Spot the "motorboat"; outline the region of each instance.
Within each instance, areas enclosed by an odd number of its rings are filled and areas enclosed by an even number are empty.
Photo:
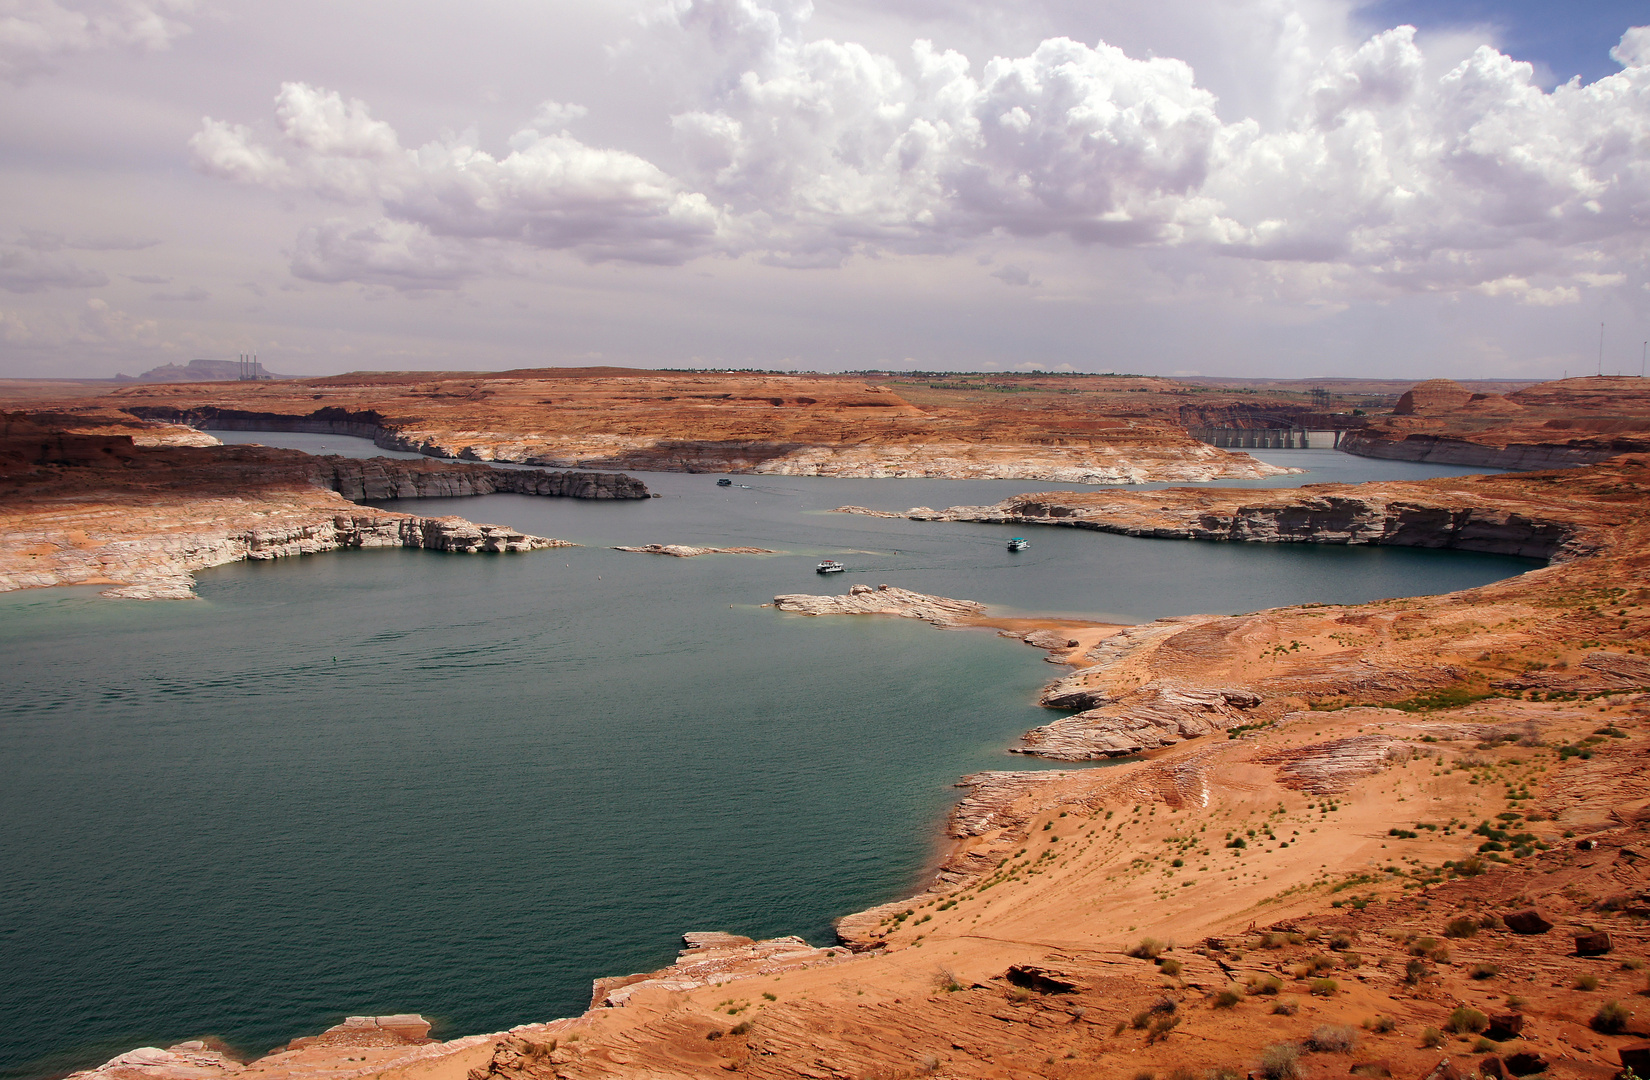
[[[732,479],[723,477],[716,481],[717,486],[724,487],[732,487]]]
[[[816,568],[816,572],[820,574],[828,574],[845,572],[845,566],[841,562],[834,560],[827,559],[820,562]]]
[[[1016,552],[1024,550],[1030,547],[1030,541],[1022,537],[1014,537],[1009,540],[1007,544],[1007,550],[1011,552]]]

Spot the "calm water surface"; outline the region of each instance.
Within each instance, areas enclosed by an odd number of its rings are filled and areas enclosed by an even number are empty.
[[[947,632],[901,620],[806,619],[759,606],[776,594],[885,582],[1023,611],[1059,611],[1134,620],[1201,611],[1244,611],[1294,601],[1346,602],[1467,587],[1523,571],[1528,561],[1456,553],[1179,543],[1038,528],[1030,552],[1006,554],[1007,527],[891,521],[826,513],[847,502],[887,509],[991,502],[1047,483],[746,478],[720,490],[709,475],[641,474],[664,498],[631,504],[506,497],[390,503],[397,509],[502,522],[588,546],[506,558],[376,550],[226,567],[200,574],[200,602],[116,603],[81,589],[0,596],[0,753],[8,776],[0,800],[0,1071],[34,1077],[95,1063],[128,1048],[214,1033],[255,1052],[355,1013],[422,1011],[448,1036],[574,1013],[587,1004],[590,978],[665,965],[686,929],[828,937],[832,917],[892,897],[924,877],[958,774],[1037,765],[1005,754],[1015,735],[1053,715],[1032,705],[1040,683],[1059,672],[1036,651],[985,632]],[[1310,461],[1314,474],[1253,485],[1465,473],[1318,451],[1267,455],[1282,464]],[[682,560],[612,552],[606,545],[648,542],[765,546],[783,555]],[[334,436],[223,433],[228,438],[371,456],[376,447]],[[810,572],[826,553],[852,567],[836,580]]]

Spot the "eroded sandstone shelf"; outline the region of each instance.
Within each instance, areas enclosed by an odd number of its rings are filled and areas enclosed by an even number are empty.
[[[192,596],[194,571],[243,559],[261,560],[349,548],[403,547],[460,553],[516,553],[561,546],[566,542],[452,516],[433,518],[362,508],[350,499],[457,496],[505,491],[535,495],[606,499],[647,499],[646,486],[624,475],[496,469],[485,465],[329,457],[256,446],[196,446],[187,430],[160,428],[141,446],[131,434],[64,430],[59,418],[0,416],[0,591],[78,584],[104,584],[106,597],[175,600]]]

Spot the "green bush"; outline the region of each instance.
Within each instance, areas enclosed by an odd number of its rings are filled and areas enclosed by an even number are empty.
[[[1470,977],[1475,980],[1484,980],[1494,977],[1500,973],[1499,967],[1495,964],[1487,962],[1481,962],[1473,965],[1469,970]]]
[[[1484,1013],[1466,1006],[1459,1006],[1452,1011],[1446,1025],[1446,1029],[1455,1034],[1479,1034],[1489,1027],[1488,1018]]]
[[[1601,1005],[1590,1021],[1591,1027],[1596,1031],[1608,1034],[1618,1034],[1624,1031],[1631,1016],[1630,1012],[1617,1001],[1609,1001]]]
[[[1422,1043],[1424,1047],[1436,1049],[1443,1046],[1446,1040],[1444,1035],[1436,1027],[1426,1027],[1422,1034]]]
[[[1589,992],[1597,990],[1599,986],[1599,980],[1597,976],[1590,974],[1583,974],[1576,979],[1575,984],[1576,989]]]
[[[1472,938],[1480,929],[1477,920],[1471,916],[1463,915],[1449,920],[1444,929],[1445,936],[1453,938]]]
[[[1227,1009],[1236,1006],[1242,999],[1242,994],[1231,988],[1227,988],[1216,993],[1211,1000],[1211,1007],[1217,1009]]]
[[[1339,989],[1337,981],[1329,978],[1315,978],[1309,982],[1309,992],[1315,996],[1326,997],[1334,995]]]
[[[1281,979],[1274,975],[1265,975],[1253,974],[1248,977],[1247,982],[1248,993],[1258,995],[1275,995],[1281,990],[1283,983]]]

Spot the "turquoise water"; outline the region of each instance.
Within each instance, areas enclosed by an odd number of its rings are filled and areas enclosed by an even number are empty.
[[[1030,611],[1056,610],[1136,619],[1196,611],[1241,611],[1297,600],[1348,601],[1466,587],[1522,571],[1530,562],[1457,553],[1173,543],[1042,528],[1029,552],[1010,558],[1004,528],[846,517],[823,511],[848,502],[891,508],[995,500],[1039,483],[744,478],[751,486],[718,490],[710,477],[655,473],[645,480],[666,497],[634,504],[505,497],[407,502],[396,508],[504,522],[591,546],[498,558],[380,550],[231,566],[200,574],[200,602],[115,603],[84,588],[0,596],[4,680],[0,748],[9,780],[0,790],[0,1070],[31,1078],[95,1063],[127,1048],[213,1033],[253,1053],[360,1012],[421,1011],[444,1037],[577,1012],[588,1003],[589,979],[667,964],[683,930],[828,937],[834,916],[898,895],[927,873],[957,775],[979,769],[1037,767],[1005,752],[1020,732],[1054,715],[1033,706],[1038,686],[1061,671],[1018,642],[891,619],[807,619],[760,606],[777,593],[883,582]],[[650,542],[764,545],[785,555],[682,560],[614,552],[601,545]],[[850,574],[822,580],[810,568],[827,552],[850,564]]]

